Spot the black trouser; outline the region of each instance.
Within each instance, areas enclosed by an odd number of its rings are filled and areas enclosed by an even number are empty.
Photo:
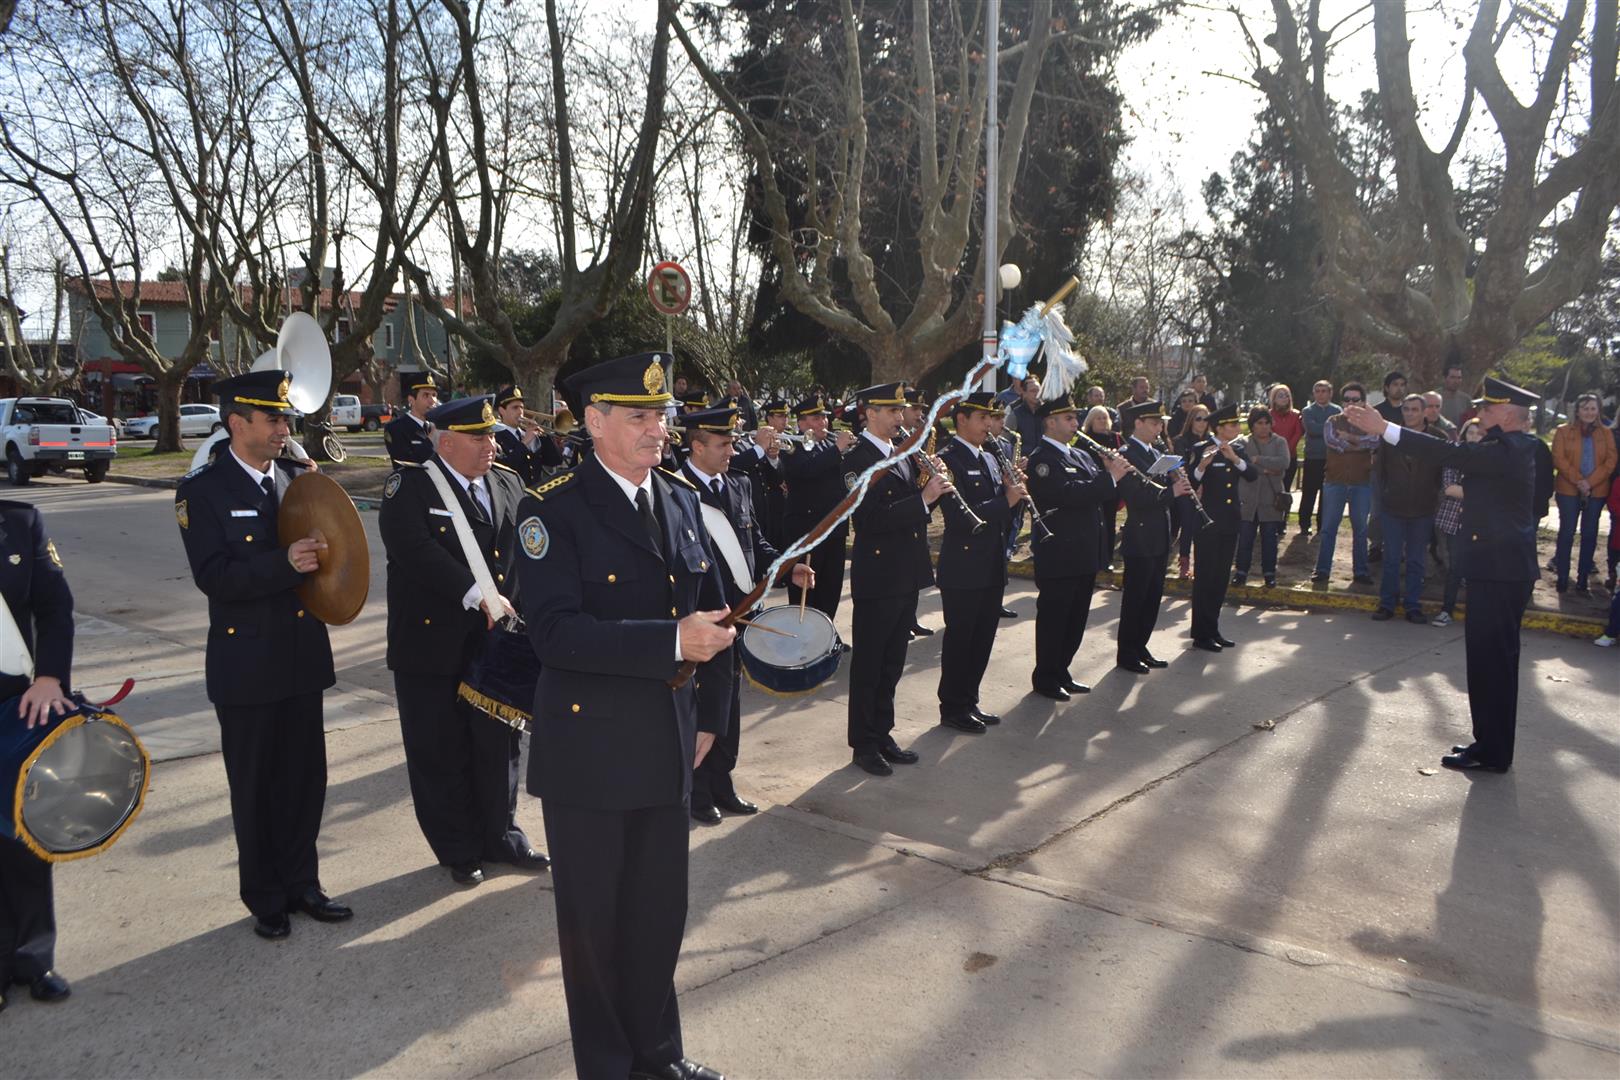
[[[1465,634],[1467,682],[1474,740],[1470,753],[1484,764],[1500,767],[1511,766],[1514,757],[1521,643],[1519,627],[1533,589],[1533,582],[1477,580],[1470,578]]]
[[[583,1080],[623,1080],[633,1068],[654,1071],[683,1057],[674,975],[682,943],[687,910],[688,814],[683,804],[619,811],[583,808],[546,800],[543,807],[547,843],[556,860],[552,873],[560,957],[577,1075]]]
[[[810,553],[809,561],[816,578],[816,584],[810,591],[808,605],[821,611],[831,619],[835,617],[843,586],[846,556],[847,526],[843,526],[833,532]],[[789,602],[799,604],[802,591],[797,585],[789,583]],[[797,533],[789,537],[789,542],[796,540],[804,533]]]
[[[856,753],[879,750],[890,740],[894,722],[894,694],[904,668],[910,629],[915,623],[918,593],[914,591],[898,595],[854,600],[847,731],[848,743]]]
[[[966,716],[978,705],[980,684],[988,665],[999,624],[1005,583],[978,589],[940,589],[945,625],[941,653],[938,696],[941,716]]]
[[[1038,689],[1061,689],[1072,677],[1068,668],[1082,642],[1087,625],[1096,578],[1095,573],[1070,577],[1038,578],[1035,654],[1032,685]]]
[[[690,804],[693,810],[712,808],[717,797],[735,796],[732,775],[740,755],[740,695],[743,673],[736,645],[730,651],[734,667],[728,724],[725,732],[717,737],[702,762],[693,772]]]
[[[1298,513],[1299,524],[1302,531],[1311,529],[1313,518],[1319,516],[1318,505],[1324,481],[1326,459],[1308,459],[1303,460],[1303,476]]]
[[[324,805],[327,777],[321,691],[260,705],[215,705],[221,728],[222,754],[229,784],[232,819],[238,848],[240,896],[250,912],[261,918],[282,914],[305,889],[319,886],[317,842]]]
[[[1209,640],[1219,637],[1219,617],[1227,591],[1238,539],[1237,535],[1222,532],[1211,526],[1199,532],[1194,541],[1198,571],[1192,589],[1191,635],[1194,640]]]
[[[1288,492],[1293,490],[1293,481],[1299,469],[1300,458],[1291,455],[1283,477],[1282,490]]]
[[[457,697],[460,676],[393,672],[408,775],[416,817],[437,861],[450,867],[484,860],[507,861],[529,848],[529,841],[515,821],[520,757],[520,732],[477,710]]]
[[[1111,568],[1114,564],[1114,557],[1115,545],[1118,522],[1118,505],[1111,506],[1104,504],[1102,518],[1102,544],[1099,565]]]
[[[1162,598],[1167,556],[1162,554],[1151,556],[1125,556],[1124,561],[1124,575],[1116,661],[1123,663],[1138,661],[1148,653],[1148,642],[1156,624]]]
[[[32,981],[53,968],[56,931],[54,912],[51,864],[37,856],[20,842],[0,836],[0,995],[13,980]]]

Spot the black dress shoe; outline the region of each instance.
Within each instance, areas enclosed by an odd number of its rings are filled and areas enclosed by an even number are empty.
[[[1508,772],[1508,766],[1496,766],[1487,764],[1466,750],[1462,752],[1443,756],[1440,761],[1443,767],[1459,771],[1483,771],[1500,774]]]
[[[52,969],[30,981],[30,995],[34,1000],[42,1002],[55,1002],[63,1000],[71,995],[71,989],[67,980]]]
[[[1116,669],[1133,674],[1147,674],[1151,670],[1146,664],[1139,660],[1133,661],[1119,661],[1116,665]]]
[[[976,706],[971,710],[971,714],[982,723],[990,726],[999,725],[1002,719],[999,715],[986,712]]]
[[[1002,606],[999,613],[1000,617],[1006,619],[1016,618],[1019,614],[1010,607]]]
[[[1169,666],[1167,661],[1161,660],[1148,653],[1144,652],[1141,657],[1141,662],[1151,669],[1163,669]]]
[[[539,850],[529,847],[520,852],[516,852],[504,861],[521,870],[535,872],[547,870],[551,864],[549,856]]]
[[[329,898],[317,888],[309,888],[293,900],[289,906],[292,911],[301,912],[318,921],[325,922],[340,922],[352,918],[353,912],[350,908]]]
[[[1223,651],[1223,647],[1217,642],[1212,639],[1202,638],[1197,638],[1192,641],[1193,647],[1204,651],[1215,653],[1219,653]]]
[[[1061,702],[1071,700],[1071,695],[1068,690],[1062,687],[1046,687],[1035,685],[1032,690],[1037,694]]]
[[[722,815],[714,805],[706,806],[693,805],[690,810],[690,815],[693,820],[704,825],[719,825],[722,821]]]
[[[911,633],[918,637],[922,637],[933,636],[935,632],[932,628],[926,627],[919,623],[914,625],[911,629]]]
[[[284,939],[290,935],[290,920],[285,913],[275,915],[256,918],[253,928],[255,934],[268,940]]]
[[[870,774],[877,776],[891,776],[893,771],[890,765],[880,753],[875,751],[856,752],[853,756],[853,763],[860,768]]]
[[[1455,755],[1468,754],[1472,754],[1473,748],[1471,744],[1467,745],[1460,745],[1454,745],[1451,749],[1451,753]]]
[[[726,1080],[722,1074],[701,1064],[683,1059],[666,1065],[653,1067],[641,1066],[633,1066],[629,1074],[631,1080]]]
[[[1091,692],[1091,688],[1086,684],[1070,679],[1066,679],[1063,684],[1063,688],[1073,694],[1085,694]]]
[[[950,714],[941,716],[940,723],[942,725],[967,734],[981,735],[986,732],[986,724],[971,715]]]
[[[481,884],[485,880],[481,865],[477,861],[449,866],[453,883],[465,886],[475,886]]]
[[[882,757],[892,765],[899,764],[914,764],[920,762],[920,755],[914,751],[902,749],[890,738],[879,750]]]
[[[1393,610],[1379,606],[1370,617],[1372,621],[1387,621],[1393,619],[1394,615]]]
[[[756,814],[760,808],[755,804],[733,793],[715,797],[715,804],[718,808],[728,813],[739,815],[749,815]]]
[[[1212,640],[1224,649],[1235,648],[1236,643],[1220,635],[1216,635]]]

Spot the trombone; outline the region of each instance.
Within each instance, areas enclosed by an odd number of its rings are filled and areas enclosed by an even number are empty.
[[[543,413],[524,408],[522,412],[523,417],[535,425],[540,433],[547,436],[564,437],[576,431],[579,426],[578,421],[566,406],[556,413]]]

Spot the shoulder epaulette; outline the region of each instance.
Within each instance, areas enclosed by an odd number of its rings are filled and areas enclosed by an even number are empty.
[[[677,472],[666,469],[658,466],[657,471],[670,479],[679,483],[695,493],[698,489],[687,478]]]
[[[498,461],[492,462],[492,467],[506,471],[515,475],[519,475],[516,470]]]
[[[396,468],[409,468],[422,469],[426,468],[426,462],[417,462],[395,459],[391,459],[391,464]]]
[[[543,501],[548,495],[567,484],[574,476],[574,470],[569,470],[553,477],[537,487],[525,489],[528,494]]]
[[[189,471],[181,477],[180,482],[183,483],[192,479],[207,471],[215,462],[218,459],[210,456],[204,463]]]

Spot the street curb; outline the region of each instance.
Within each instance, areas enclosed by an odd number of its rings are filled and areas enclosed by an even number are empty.
[[[1228,586],[1227,603],[1277,609],[1301,609],[1309,611],[1361,611],[1370,613],[1378,608],[1376,596],[1323,590],[1305,586],[1283,586],[1272,588],[1261,586]],[[1594,638],[1605,630],[1603,621],[1538,610],[1529,610],[1520,625],[1525,628],[1585,639]],[[1166,595],[1191,596],[1191,581],[1167,577],[1163,586]],[[1009,563],[1008,570],[1011,576],[1034,580],[1033,560]],[[1097,574],[1097,584],[1118,588],[1122,582],[1121,573],[1102,571]],[[1459,604],[1453,615],[1458,622],[1465,620],[1465,606]]]

